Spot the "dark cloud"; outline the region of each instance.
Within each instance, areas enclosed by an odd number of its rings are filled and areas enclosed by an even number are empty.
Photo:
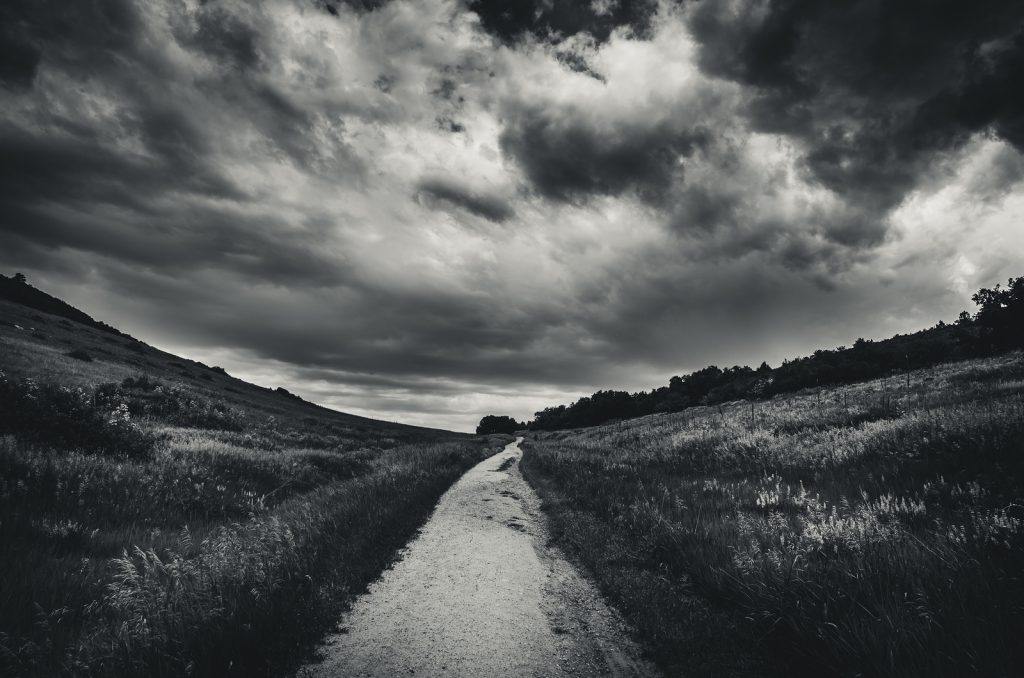
[[[451,78],[442,78],[437,88],[431,92],[433,95],[441,99],[450,101],[455,98],[457,87],[456,83]]]
[[[418,189],[421,194],[429,200],[439,200],[463,209],[482,218],[495,222],[502,222],[512,218],[515,214],[514,209],[504,200],[499,197],[478,192],[468,188],[451,179],[436,177],[430,177],[419,182]]]
[[[259,36],[256,30],[235,13],[218,4],[209,4],[200,7],[195,17],[197,28],[193,36],[195,44],[211,55],[219,58],[230,65],[244,69],[255,68],[260,65],[262,58],[258,48]]]
[[[32,45],[31,49],[40,56],[33,60],[36,68],[41,60],[59,64],[80,74],[90,75],[97,64],[110,64],[119,52],[133,51],[141,34],[141,26],[137,10],[131,0],[97,0],[85,3],[64,3],[57,0],[7,0],[0,12],[7,40],[13,39],[23,45]]]
[[[339,8],[346,6],[357,12],[366,12],[375,10],[387,4],[390,0],[340,0],[336,1],[326,0],[314,0],[313,4],[332,16],[339,17]]]
[[[537,191],[546,197],[569,202],[582,200],[593,194],[615,196],[633,190],[643,199],[653,203],[663,203],[675,179],[681,175],[683,160],[708,143],[708,131],[699,128],[679,130],[670,122],[624,121],[607,128],[600,128],[584,111],[575,108],[525,106],[508,112],[500,142],[503,151],[518,162]]]
[[[694,5],[689,24],[701,46],[700,61],[706,72],[751,86],[754,96],[747,112],[756,130],[788,134],[806,146],[805,166],[814,179],[844,198],[861,206],[868,231],[929,172],[938,155],[960,147],[976,132],[987,131],[1018,146],[1024,145],[1024,88],[1011,84],[1024,81],[1024,5],[1014,0],[988,0],[976,3],[924,0],[901,2],[864,0],[824,3],[808,0],[754,1],[742,3],[711,0]],[[847,223],[833,231],[838,242],[877,242],[877,233],[858,234],[858,227]]]
[[[0,246],[23,252],[20,257],[39,260],[51,256],[70,256],[89,253],[159,271],[167,275],[191,275],[200,269],[217,268],[244,279],[303,288],[344,285],[350,280],[350,270],[344,258],[324,251],[325,235],[321,229],[312,225],[300,229],[293,223],[285,224],[260,215],[246,214],[215,207],[180,209],[169,222],[166,216],[155,217],[144,228],[133,222],[85,214],[57,221],[45,211],[34,211],[24,208],[11,209],[6,215],[4,227],[0,232]]]
[[[330,173],[336,179],[343,170],[358,184],[360,168],[346,154],[343,142],[326,146],[319,113],[310,114],[257,71],[265,71],[255,10],[240,15],[221,4],[202,5],[194,14],[174,17],[171,27],[178,44],[166,44],[167,35],[153,35],[134,4],[107,0],[73,5],[64,12],[43,3],[11,3],[4,10],[41,49],[50,72],[74,78],[82,87],[17,94],[25,112],[0,119],[0,241],[34,259],[30,252],[78,250],[167,271],[189,271],[213,266],[282,284],[319,285],[344,283],[345,260],[326,249],[328,237],[314,210],[284,218],[253,207],[263,196],[230,168],[229,135],[251,128],[250,143],[265,144],[312,172]],[[193,58],[209,58],[224,76],[175,72],[171,50],[188,48]],[[113,114],[102,116],[95,100],[108,101]],[[324,161],[327,149],[335,159]]]
[[[723,225],[735,225],[741,218],[742,196],[730,190],[722,190],[723,186],[691,185],[679,186],[674,195],[675,203],[672,226],[677,230],[686,231],[700,230],[707,231]]]
[[[436,119],[437,126],[444,131],[452,133],[460,133],[465,131],[465,126],[458,122],[447,116],[438,116]]]
[[[75,79],[89,94],[117,98],[121,109],[115,118],[103,121],[89,118],[91,111],[76,109],[82,103],[60,100],[64,92],[47,93],[33,102],[32,114],[0,123],[0,173],[4,178],[0,196],[11,202],[7,209],[42,207],[45,201],[85,199],[140,208],[155,192],[186,191],[204,195],[227,197],[241,193],[236,184],[218,172],[207,160],[213,144],[208,131],[186,102],[176,100],[151,82],[160,76],[159,56],[144,40],[145,31],[131,3],[108,0],[57,7],[45,2],[8,4],[8,12],[19,16],[25,34],[41,47],[45,59],[54,70]],[[146,152],[127,153],[111,142],[118,136],[137,139]]]
[[[575,72],[584,74],[601,82],[606,82],[605,76],[593,70],[585,58],[579,53],[567,50],[563,50],[556,52],[556,58],[569,69]]]
[[[828,190],[836,199],[830,207],[812,207],[781,228],[778,216],[761,217],[755,204],[761,191],[776,192],[772,181],[731,171],[739,162],[729,139],[737,134],[736,126],[718,110],[715,118],[685,124],[661,121],[659,109],[623,117],[580,106],[524,103],[506,112],[502,149],[519,164],[537,191],[545,197],[580,204],[590,195],[632,195],[666,212],[669,227],[691,237],[695,231],[711,234],[694,249],[706,255],[737,256],[766,251],[784,266],[831,275],[858,261],[889,238],[891,214],[911,192],[940,170],[945,160],[981,132],[1019,146],[1024,124],[1024,90],[1012,83],[1024,81],[1024,5],[1006,0],[989,0],[982,8],[955,2],[890,3],[862,0],[828,4],[803,0],[737,2],[710,0],[685,7],[685,17],[699,45],[699,64],[706,74],[743,85],[743,113],[753,131],[783,135],[796,143],[798,165],[807,181]],[[495,30],[507,39],[526,29],[538,35],[551,30],[543,21],[542,8],[499,12]],[[694,162],[717,167],[713,180],[694,181],[685,168],[696,151]],[[570,51],[569,66],[580,72],[589,68],[583,55]]]
[[[605,2],[582,2],[570,0],[469,0],[469,9],[477,13],[485,30],[507,43],[511,44],[528,34],[543,40],[569,37],[584,32],[601,42],[607,41],[614,29],[625,27],[635,35],[642,36],[649,32],[652,18],[657,10],[657,0],[609,0]]]
[[[0,86],[17,89],[31,88],[42,54],[29,42],[19,35],[21,27],[15,22],[7,11],[0,10]]]

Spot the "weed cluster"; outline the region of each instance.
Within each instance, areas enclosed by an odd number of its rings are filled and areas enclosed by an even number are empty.
[[[31,379],[11,380],[0,370],[0,434],[15,434],[38,443],[73,450],[100,452],[119,457],[137,457],[146,455],[152,450],[153,437],[145,432],[132,418],[129,406],[114,393],[100,389],[92,390],[81,387],[71,387],[50,383],[38,383]]]
[[[124,379],[119,386],[112,384],[103,384],[98,390],[102,397],[108,400],[124,402],[133,415],[147,415],[176,425],[204,429],[242,431],[248,423],[242,414],[223,403],[202,398],[177,384],[166,384],[142,375]]]

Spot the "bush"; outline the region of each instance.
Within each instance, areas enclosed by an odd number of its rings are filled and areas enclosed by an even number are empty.
[[[127,457],[144,456],[152,450],[154,438],[133,422],[127,404],[116,399],[116,385],[103,385],[94,390],[46,383],[40,384],[30,379],[11,381],[0,371],[0,434],[14,434],[33,441],[65,449],[78,449]]]
[[[245,420],[239,413],[222,403],[212,402],[186,391],[182,386],[164,384],[145,375],[129,377],[122,381],[120,397],[126,401],[132,414],[152,416],[177,425],[208,429],[235,431],[242,431],[245,427]]]
[[[86,362],[92,362],[93,360],[92,356],[83,350],[79,349],[75,349],[64,354],[72,358]]]
[[[146,392],[151,392],[162,384],[158,381],[149,379],[147,375],[141,375],[137,377],[127,377],[121,382],[121,387],[127,389],[137,389]]]

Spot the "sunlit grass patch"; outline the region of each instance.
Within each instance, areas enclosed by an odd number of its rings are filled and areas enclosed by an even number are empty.
[[[682,629],[674,639],[663,632],[678,602],[656,598],[639,605],[615,571],[647,571],[697,592],[731,615],[721,632],[765,637],[761,647],[788,671],[873,675],[1009,675],[1023,664],[1017,639],[1024,636],[1024,399],[1024,358],[1019,354],[943,366],[902,377],[796,394],[767,401],[699,408],[556,435],[539,435],[529,443],[522,466],[545,496],[568,546],[583,558],[655,648],[666,667],[686,668],[695,642]],[[578,536],[583,514],[617,539],[620,562],[597,569],[602,542]]]

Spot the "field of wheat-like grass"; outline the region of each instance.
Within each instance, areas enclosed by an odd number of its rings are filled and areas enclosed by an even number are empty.
[[[579,558],[653,647],[662,664],[672,671],[761,672],[766,661],[784,674],[909,676],[1018,675],[1024,662],[1020,641],[1024,634],[1024,356],[1016,353],[996,358],[957,363],[849,386],[808,391],[761,402],[740,402],[620,422],[585,430],[535,434],[525,447],[524,470],[543,496],[565,546]],[[744,638],[759,642],[759,658],[752,659],[730,649]]]
[[[89,387],[0,375],[0,411],[5,435],[0,440],[0,675],[263,675],[279,671],[301,656],[297,648],[314,641],[336,620],[342,605],[377,575],[426,518],[441,494],[468,468],[501,447],[502,440],[460,439],[380,446],[380,438],[358,442],[347,429],[333,435],[328,428],[232,407],[172,384],[141,377]]]

